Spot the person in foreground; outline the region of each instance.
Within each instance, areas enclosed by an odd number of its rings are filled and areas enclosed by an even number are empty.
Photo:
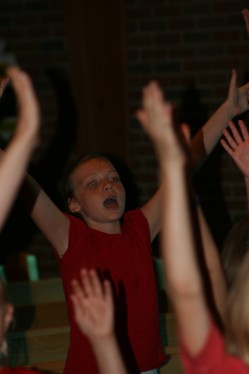
[[[225,327],[225,336],[224,338],[215,323],[209,310],[204,290],[202,277],[197,259],[191,216],[187,181],[186,176],[188,161],[183,145],[189,138],[189,131],[187,125],[182,125],[180,129],[181,134],[180,138],[173,122],[172,105],[164,101],[162,93],[156,83],[151,83],[147,88],[147,99],[145,103],[149,116],[143,123],[144,128],[153,140],[159,159],[163,192],[163,217],[162,240],[162,253],[169,295],[175,311],[178,329],[178,334],[181,347],[181,354],[183,366],[186,373],[249,373],[249,346],[248,342],[249,310],[248,298],[249,276],[249,256],[246,257],[228,294],[226,302],[224,319]]]
[[[13,320],[14,312],[14,306],[7,301],[5,289],[4,285],[0,279],[0,373],[3,374],[43,374],[39,370],[26,367],[20,367],[22,366],[14,367],[8,367],[8,348],[6,340],[6,335],[9,328]]]
[[[38,102],[29,77],[27,74],[17,67],[9,67],[6,71],[7,76],[0,80],[0,97],[4,92],[7,81],[11,83],[17,98],[18,110],[18,117],[15,132],[5,151],[0,161],[0,229],[1,231],[16,195],[32,152],[38,143],[38,133],[40,121],[39,107]],[[4,374],[35,374],[37,371],[21,367],[15,368],[4,367],[3,359],[7,354],[7,345],[5,337],[13,318],[13,306],[7,302],[5,294],[4,285],[0,279],[0,372]]]
[[[142,125],[153,141],[157,152],[160,163],[163,202],[162,253],[165,270],[168,294],[175,310],[179,340],[181,348],[181,356],[184,372],[190,374],[221,373],[249,373],[248,358],[249,347],[247,338],[248,334],[249,308],[247,298],[249,283],[249,256],[246,257],[225,301],[224,323],[226,336],[224,337],[215,322],[209,309],[203,285],[203,281],[196,254],[195,241],[193,236],[192,217],[190,210],[190,200],[187,174],[188,170],[188,158],[186,154],[186,142],[190,139],[188,127],[183,125],[177,130],[173,121],[173,106],[164,100],[162,92],[156,83],[152,82],[144,90],[144,110],[137,113]],[[89,339],[96,355],[101,374],[126,373],[113,331],[114,324],[113,320],[114,316],[110,285],[106,280],[102,287],[95,270],[82,270],[80,281],[74,280],[72,284],[72,296],[75,319],[80,329]]]
[[[114,305],[110,281],[106,280],[101,284],[96,271],[92,269],[92,270],[81,269],[80,280],[72,280],[72,291],[71,298],[73,303],[75,319],[82,333],[86,335],[90,341],[97,360],[99,371],[102,374],[126,374],[128,373],[125,367],[114,331]]]
[[[23,177],[32,152],[38,143],[38,132],[40,120],[39,109],[38,103],[30,79],[26,73],[22,71],[17,67],[9,67],[6,72],[8,77],[17,97],[17,103],[19,108],[16,129],[11,141],[0,159],[0,216],[0,230],[1,230],[5,221]],[[0,92],[2,96],[3,91],[6,86],[6,78],[0,80]]]
[[[234,225],[228,235],[223,246],[222,253],[222,262],[226,275],[229,288],[240,270],[240,266],[249,250],[249,221],[248,210],[246,215],[238,220]],[[249,135],[247,127],[244,121],[239,120],[238,123],[230,122],[228,128],[223,131],[223,137],[221,140],[221,144],[233,161],[243,176],[245,185],[247,208],[249,208]]]

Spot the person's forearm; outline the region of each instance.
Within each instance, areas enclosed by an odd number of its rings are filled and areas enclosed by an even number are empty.
[[[24,142],[20,144],[20,150],[18,151],[18,155],[13,155],[13,158],[9,160],[8,165],[6,162],[6,151],[0,150],[0,164],[4,159],[5,168],[7,173],[9,173],[9,177],[6,176],[6,181],[12,180],[12,188],[14,184],[13,180],[18,178],[17,174],[15,176],[7,170],[11,169],[10,163],[14,164],[12,168],[18,164],[18,168],[17,173],[23,173],[24,174],[22,186],[21,186],[19,195],[26,209],[31,216],[35,221],[37,220],[36,215],[40,215],[40,211],[44,205],[46,207],[47,200],[51,201],[50,200],[47,195],[37,181],[28,173],[24,171],[28,163],[28,159],[31,152],[32,151],[28,151],[28,147],[32,147]],[[36,214],[36,206],[39,204],[38,212]],[[41,204],[38,203],[41,199]],[[12,147],[11,143],[9,147]]]
[[[188,194],[186,185],[185,170],[185,165],[174,163],[166,163],[162,168],[162,183],[164,191],[163,220],[162,240],[163,250],[163,255],[165,266],[165,271],[168,284],[173,299],[181,296],[194,294],[200,292],[201,282],[195,254],[191,220],[189,209]]]
[[[24,179],[19,195],[22,203],[29,214],[37,226],[55,249],[61,257],[68,248],[69,220],[53,202],[41,186],[36,181],[32,176],[26,173]]]
[[[228,123],[232,118],[232,114],[230,110],[229,111],[228,101],[225,101],[214,113],[192,139],[192,144],[191,148],[192,152],[192,156],[193,170],[196,171],[201,165],[209,155],[214,148],[218,142],[222,134],[223,129],[228,125]]]
[[[225,303],[227,295],[227,290],[225,278],[223,269],[221,263],[221,261],[216,244],[208,226],[200,206],[197,206],[198,221],[201,235],[202,247],[204,252],[204,256],[205,262],[208,272],[211,283],[212,293],[214,298],[215,306],[219,314],[222,319],[224,318],[224,313]]]
[[[24,177],[23,184],[22,184],[19,196],[25,208],[30,215],[34,220],[35,210],[35,206],[39,198],[43,193],[45,194],[43,190],[39,184],[30,174],[26,172]]]
[[[190,354],[194,355],[201,350],[207,338],[209,329],[209,315],[205,300],[202,279],[197,259],[192,229],[192,221],[189,208],[188,197],[185,174],[182,166],[171,164],[165,167],[163,174],[163,183],[165,187],[164,194],[163,219],[163,231],[162,238],[166,279],[168,293],[175,311],[178,328],[181,338]]]
[[[101,374],[128,374],[124,364],[118,345],[117,341],[114,335],[111,336],[104,339],[100,338],[95,340],[92,345],[95,355],[99,368]]]
[[[20,139],[14,137],[7,149],[6,152],[1,151],[0,168],[0,183],[1,189],[0,204],[1,208],[0,225],[0,230],[12,205],[12,203],[23,178],[29,159],[30,155],[33,150],[35,142],[24,137]]]

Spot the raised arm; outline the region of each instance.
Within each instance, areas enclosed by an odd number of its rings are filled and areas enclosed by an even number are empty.
[[[158,86],[154,83],[150,83],[145,91],[144,106],[147,113],[148,120],[142,123],[145,130],[150,136],[155,146],[159,158],[161,171],[161,181],[163,193],[162,208],[163,227],[162,234],[162,252],[169,295],[175,310],[180,333],[185,344],[190,353],[194,354],[200,351],[204,344],[209,331],[209,315],[206,304],[203,289],[202,282],[196,258],[191,219],[189,208],[188,195],[185,176],[186,168],[186,158],[182,148],[178,137],[174,128],[172,112],[172,105],[164,101],[163,96]],[[185,134],[187,133],[185,125],[183,128]]]
[[[239,88],[237,86],[237,75],[235,70],[233,70],[230,82],[228,96],[225,101],[209,119],[192,139],[191,148],[192,159],[191,166],[193,171],[197,171],[216,145],[222,135],[223,130],[227,127],[228,123],[233,117],[246,111],[249,109],[248,99],[249,93],[249,83]],[[159,232],[161,228],[161,212],[162,190],[160,187],[157,191],[147,203],[141,208],[149,223],[151,236],[152,241]],[[140,123],[145,123],[148,119],[148,115],[145,110],[142,109],[137,112],[137,117]]]
[[[9,82],[9,77],[6,75],[5,75],[1,77],[0,75],[0,98],[1,98]]]
[[[88,271],[83,269],[80,276],[80,281],[74,280],[72,282],[72,293],[71,297],[74,309],[75,319],[81,332],[87,336],[91,344],[96,357],[99,368],[101,374],[127,374],[118,346],[114,331],[114,309],[111,286],[108,281],[104,281],[103,285],[101,284],[99,279],[95,270]]]
[[[5,221],[7,215],[11,207],[19,186],[25,173],[25,169],[27,165],[32,152],[37,144],[38,140],[38,134],[40,119],[39,108],[36,96],[33,89],[31,82],[27,74],[22,71],[17,67],[8,68],[7,70],[8,77],[1,81],[0,93],[3,93],[6,83],[9,79],[12,85],[16,95],[19,109],[15,133],[0,161],[0,217],[0,229],[1,229]]]
[[[203,252],[206,266],[210,282],[212,294],[216,310],[217,311],[221,321],[224,321],[225,305],[227,297],[227,287],[226,283],[225,276],[221,262],[221,260],[217,246],[211,233],[200,205],[198,205],[196,209],[197,211],[198,221],[201,239],[202,248],[200,248]]]
[[[30,155],[37,142],[40,117],[38,102],[29,77],[17,67],[12,67],[7,70],[8,77],[1,80],[0,85],[0,95],[2,94],[9,79],[10,79],[17,97],[19,109],[16,131],[12,140],[5,152],[0,150],[1,157],[0,162],[0,187],[1,191],[0,198],[0,228],[1,228],[23,177],[24,181],[21,191],[22,201],[27,208],[31,216],[39,228],[51,243],[57,250],[59,255],[63,255],[67,248],[68,243],[69,221],[50,199],[45,192],[33,178],[25,172]]]
[[[37,226],[55,249],[59,256],[63,256],[68,247],[69,229],[70,221],[54,203],[42,188],[35,180],[33,177],[26,173],[23,185],[20,193],[20,197],[24,206]]]
[[[214,113],[197,133],[192,140],[191,151],[192,149],[192,160],[193,170],[197,170],[210,154],[220,139],[223,131],[227,126],[229,121],[230,121],[236,116],[248,110],[249,108],[248,100],[249,94],[249,82],[238,89],[237,84],[237,74],[235,70],[232,70],[232,74],[229,87],[227,99],[225,101]]]
[[[246,8],[241,11],[241,12],[244,19],[245,24],[248,35],[249,35],[249,10]]]
[[[234,123],[230,121],[229,126],[230,132],[226,128],[223,132],[224,137],[221,141],[222,146],[231,157],[236,165],[243,175],[245,183],[247,198],[248,210],[249,208],[249,136],[247,128],[245,124],[242,120],[238,120],[238,124],[240,131],[236,128]]]

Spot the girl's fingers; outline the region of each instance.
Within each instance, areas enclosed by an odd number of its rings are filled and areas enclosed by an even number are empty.
[[[75,315],[79,309],[81,305],[79,302],[79,301],[75,294],[71,294],[71,296],[70,296],[74,307]]]
[[[90,270],[89,272],[89,276],[92,288],[92,291],[93,295],[99,298],[99,297],[103,297],[103,292],[102,285],[99,279],[96,271],[94,270]]]
[[[236,127],[232,121],[229,122],[229,127],[232,133],[233,137],[233,139],[238,143],[236,144],[240,144],[242,141],[241,135],[240,134]]]
[[[164,102],[164,96],[162,91],[157,82],[153,81],[152,81],[144,88],[143,93],[143,106],[148,115],[153,114],[155,110],[156,111],[160,110]]]
[[[248,131],[246,126],[244,122],[245,121],[239,120],[238,122],[242,135],[244,141],[246,141],[247,140],[249,136],[248,135]]]
[[[148,126],[148,116],[144,109],[140,109],[136,111],[136,117],[137,119],[141,124],[145,130]]]
[[[112,304],[113,303],[113,299],[112,288],[110,282],[107,280],[106,279],[103,283],[104,294],[105,298],[109,301],[108,302]]]
[[[30,77],[23,71],[19,67],[15,66],[14,68],[13,66],[8,68],[6,71],[10,79],[13,88],[17,97],[20,112],[18,116],[28,123],[31,114],[33,118],[38,118],[39,110],[38,100],[37,99],[33,87]]]
[[[232,73],[229,85],[228,96],[228,98],[232,98],[234,95],[235,89],[236,91],[237,83],[237,73],[235,69],[232,69]]]
[[[76,299],[77,297],[78,302],[82,304],[83,305],[85,300],[87,297],[87,296],[83,288],[82,288],[77,280],[73,280],[71,283],[73,292],[72,291],[72,296],[73,294]]]
[[[81,278],[81,283],[84,296],[90,298],[95,297],[99,298],[99,297],[103,296],[103,292],[102,285],[98,277],[96,270],[91,269],[91,270],[82,269],[80,274]]]
[[[93,293],[93,289],[89,276],[88,270],[84,269],[82,269],[80,273],[80,276],[82,288],[86,297],[91,297]]]
[[[191,135],[190,128],[186,123],[182,123],[180,127],[180,130],[183,136],[185,144],[186,143],[189,147],[191,143]]]
[[[236,142],[234,140],[230,134],[229,133],[227,129],[226,128],[223,132],[223,136],[224,136],[227,142],[232,149],[233,150],[235,150],[237,146]]]
[[[231,157],[233,157],[233,153],[234,153],[232,149],[227,143],[224,139],[220,139],[222,140],[220,142],[222,146]]]
[[[9,77],[4,77],[6,78],[2,78],[0,84],[0,97],[2,96],[5,90],[5,89],[9,82]]]

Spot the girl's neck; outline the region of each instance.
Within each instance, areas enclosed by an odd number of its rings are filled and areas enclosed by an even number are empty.
[[[120,234],[121,232],[121,226],[120,221],[116,221],[114,222],[103,223],[95,222],[89,222],[87,226],[95,230],[108,234]]]

